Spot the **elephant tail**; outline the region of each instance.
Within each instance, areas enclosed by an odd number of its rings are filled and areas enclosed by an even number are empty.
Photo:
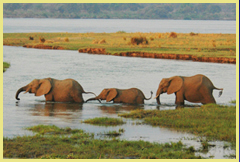
[[[153,92],[152,91],[150,92],[151,94],[150,98],[145,98],[145,100],[150,100],[152,97]]]
[[[220,90],[218,97],[220,97],[221,96],[223,92],[223,88],[218,88],[214,87],[214,89]]]
[[[82,92],[88,94],[92,94],[96,96],[96,94],[92,92]]]

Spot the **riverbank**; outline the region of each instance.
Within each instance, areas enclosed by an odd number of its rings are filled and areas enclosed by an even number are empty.
[[[29,48],[71,50],[77,50],[82,53],[97,54],[112,55],[121,56],[138,57],[166,59],[187,60],[206,62],[227,63],[236,64],[236,34],[214,34],[188,33],[189,34],[170,32],[172,33],[127,33],[123,31],[121,31],[114,33],[3,33],[3,45],[16,46],[21,46]]]

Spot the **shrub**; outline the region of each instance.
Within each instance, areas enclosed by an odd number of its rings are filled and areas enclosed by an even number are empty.
[[[177,33],[173,32],[171,32],[169,36],[169,38],[177,38]]]
[[[97,40],[93,40],[92,44],[98,44],[99,41]]]
[[[69,42],[69,40],[67,36],[64,40],[65,42]]]
[[[43,43],[45,42],[45,39],[40,37],[39,38],[40,42]]]
[[[199,34],[198,33],[190,32],[190,36],[194,36]]]
[[[30,36],[29,35],[29,40],[34,40],[34,37]]]
[[[105,39],[103,39],[99,41],[98,44],[102,44],[106,43]]]
[[[144,45],[148,44],[148,39],[147,41],[146,37],[132,37],[131,40],[131,44],[133,45],[146,44]]]

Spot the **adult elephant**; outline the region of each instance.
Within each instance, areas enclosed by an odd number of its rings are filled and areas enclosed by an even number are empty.
[[[184,100],[195,103],[200,103],[204,104],[211,103],[216,103],[216,102],[212,94],[213,90],[214,89],[221,90],[219,93],[219,97],[221,96],[223,89],[224,88],[216,88],[210,80],[209,78],[201,74],[198,74],[193,76],[187,77],[179,76],[175,76],[168,78],[163,78],[160,83],[158,89],[156,93],[156,97],[153,99],[156,99],[158,104],[160,104],[160,94],[165,93],[170,94],[175,93],[176,97],[175,103],[178,107],[184,105]]]
[[[100,103],[100,100],[106,100],[106,102],[108,102],[112,101],[115,103],[119,103],[136,104],[144,104],[144,100],[150,100],[152,97],[152,91],[151,93],[151,97],[146,99],[142,91],[136,88],[124,89],[111,88],[109,89],[103,89],[101,93],[97,96],[93,98],[88,99],[86,102],[93,100],[99,100]]]
[[[59,80],[51,78],[46,78],[42,79],[35,79],[31,82],[25,86],[21,87],[16,93],[15,99],[20,100],[18,97],[21,92],[25,91],[25,93],[29,92],[30,93],[34,93],[36,97],[37,96],[45,95],[46,102],[47,101],[68,102],[74,102],[83,103],[84,101],[83,96],[82,98],[82,93],[86,93],[86,94],[90,93],[95,95],[96,96],[93,92],[85,92],[80,84],[76,81],[72,79]]]

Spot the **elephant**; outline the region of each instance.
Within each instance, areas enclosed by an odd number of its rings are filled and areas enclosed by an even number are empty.
[[[88,99],[86,102],[93,100],[98,100],[100,103],[100,100],[106,100],[106,102],[114,101],[112,102],[114,103],[118,103],[135,104],[144,104],[144,100],[150,100],[152,97],[153,92],[151,90],[151,97],[146,99],[142,91],[136,88],[124,89],[110,88],[108,89],[103,89],[101,93],[97,96],[93,98]]]
[[[72,102],[83,103],[84,101],[83,96],[82,98],[82,93],[90,94],[94,94],[96,96],[93,92],[85,92],[80,84],[76,81],[72,79],[59,80],[52,78],[46,78],[42,79],[35,79],[25,86],[21,87],[16,93],[15,99],[20,100],[18,97],[21,92],[25,90],[24,94],[28,92],[33,93],[37,96],[45,95],[46,102],[47,101],[66,102]]]
[[[158,104],[160,104],[160,94],[165,93],[170,94],[175,93],[176,98],[174,103],[178,106],[177,107],[185,105],[184,104],[184,100],[195,103],[200,103],[204,104],[211,103],[216,103],[216,102],[212,94],[212,93],[214,89],[221,90],[219,93],[219,98],[223,92],[223,88],[216,88],[210,80],[209,78],[204,75],[200,74],[199,74],[192,76],[188,77],[180,76],[175,76],[168,78],[163,78],[160,83],[158,89],[156,93],[156,97],[153,99],[156,99]]]

